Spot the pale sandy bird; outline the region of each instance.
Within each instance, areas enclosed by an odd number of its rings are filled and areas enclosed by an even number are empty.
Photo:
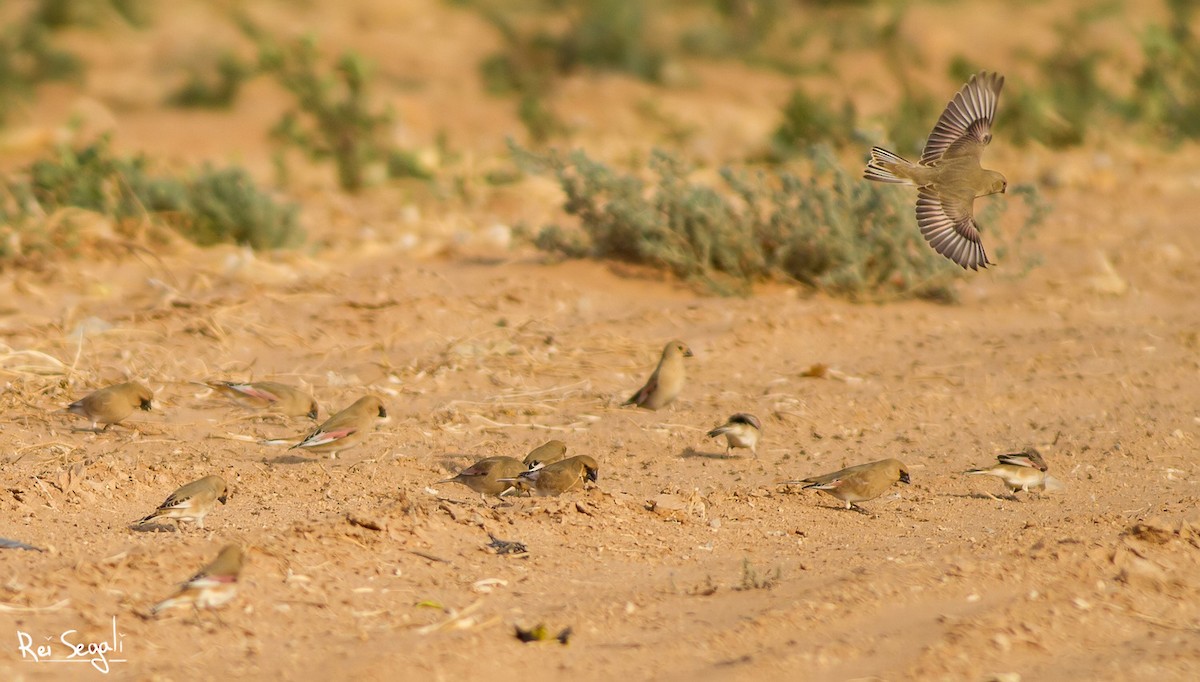
[[[756,447],[762,432],[761,422],[753,415],[746,413],[736,413],[729,417],[726,423],[713,429],[706,434],[710,438],[725,436],[727,444],[725,455],[729,455],[733,448],[749,448],[757,458]]]
[[[238,578],[244,564],[244,552],[240,546],[232,544],[223,548],[215,559],[182,585],[175,595],[153,606],[150,611],[151,615],[156,615],[167,609],[184,606],[191,606],[197,609],[215,609],[231,601],[236,595]]]
[[[895,459],[885,459],[879,461],[853,466],[828,474],[807,478],[800,481],[789,481],[788,484],[803,483],[803,488],[820,490],[845,502],[847,509],[853,509],[866,513],[856,503],[871,500],[877,498],[898,481],[906,484],[910,483],[910,477],[904,464]]]
[[[175,519],[181,522],[185,521],[192,522],[199,528],[204,529],[204,517],[215,508],[217,503],[226,504],[229,496],[229,489],[225,479],[216,475],[209,475],[185,485],[173,492],[155,511],[135,523],[142,524],[157,518]]]
[[[135,382],[127,382],[100,389],[69,405],[61,411],[80,416],[91,421],[91,429],[96,430],[99,423],[105,424],[102,430],[106,430],[113,424],[121,422],[137,409],[148,411],[152,409],[153,392],[142,384]]]
[[[529,452],[524,459],[524,464],[527,469],[535,469],[559,461],[564,458],[567,450],[566,444],[558,440],[550,440]]]
[[[969,475],[990,475],[1001,479],[1015,500],[1017,491],[1032,492],[1044,492],[1062,489],[1061,483],[1047,473],[1048,467],[1040,453],[1035,448],[1028,448],[1019,453],[1004,454],[997,456],[997,464],[987,467],[971,469],[963,473]]]
[[[204,384],[218,393],[242,406],[254,409],[264,409],[287,416],[304,416],[315,420],[318,416],[318,405],[314,398],[303,390],[281,383],[268,381],[243,383],[211,381]]]
[[[483,459],[460,471],[456,476],[436,482],[437,484],[448,483],[461,483],[476,492],[486,495],[500,496],[506,492],[515,489],[515,479],[528,468],[520,461],[508,456],[497,456]]]
[[[361,443],[371,431],[377,419],[387,418],[387,413],[380,399],[375,396],[364,396],[348,407],[328,419],[302,441],[288,449],[302,448],[312,452],[329,453],[331,458],[341,451]]]
[[[1007,181],[1001,173],[981,168],[980,161],[983,149],[992,139],[991,131],[1004,76],[984,71],[973,76],[948,104],[929,136],[919,162],[914,164],[887,150],[877,147],[871,149],[871,159],[863,173],[867,180],[918,186],[917,221],[923,236],[937,252],[963,267],[977,270],[990,264],[983,247],[973,208],[975,198],[1007,191]]]
[[[558,461],[540,468],[525,471],[513,480],[527,485],[541,496],[556,496],[574,489],[583,487],[587,481],[596,482],[598,478],[598,464],[591,456],[579,455]]]
[[[682,390],[686,379],[684,363],[684,358],[693,357],[693,353],[684,341],[672,340],[664,348],[658,365],[643,387],[623,404],[634,404],[639,407],[653,410],[657,410],[670,404],[676,399]]]

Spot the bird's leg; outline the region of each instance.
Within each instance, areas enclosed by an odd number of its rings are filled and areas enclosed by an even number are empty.
[[[848,509],[852,510],[864,515],[872,516],[871,512],[868,511],[853,503],[848,503]]]

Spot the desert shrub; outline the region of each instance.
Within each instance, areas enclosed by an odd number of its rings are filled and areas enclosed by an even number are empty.
[[[345,190],[354,192],[364,188],[367,169],[374,164],[382,164],[386,170],[400,170],[407,176],[428,174],[414,170],[415,157],[398,160],[398,150],[387,134],[394,117],[390,109],[372,110],[369,93],[370,67],[366,60],[354,52],[343,53],[331,66],[322,63],[314,39],[310,37],[281,44],[250,24],[243,24],[246,31],[257,43],[259,50],[259,69],[272,77],[294,98],[293,104],[271,131],[272,137],[281,144],[298,148],[315,161],[332,160],[336,167],[339,184]]]
[[[21,102],[31,97],[37,85],[45,81],[66,80],[78,77],[82,72],[82,64],[74,55],[54,48],[51,44],[46,26],[31,18],[25,18],[0,28],[0,123],[4,123]]]
[[[1200,137],[1200,44],[1192,28],[1196,5],[1190,0],[1168,0],[1169,20],[1166,26],[1151,26],[1141,38],[1144,66],[1136,78],[1134,93],[1128,108],[1131,116],[1148,124],[1170,140]]]
[[[95,26],[113,17],[131,25],[140,27],[149,24],[148,3],[144,0],[39,0],[36,4],[33,19],[51,29],[58,29],[73,26]]]
[[[782,161],[804,154],[813,144],[826,143],[836,145],[845,144],[853,138],[856,116],[853,104],[849,101],[844,102],[839,111],[824,101],[809,95],[801,88],[796,88],[782,109],[782,121],[772,134],[769,141],[768,158],[773,161]]]
[[[239,58],[231,52],[225,51],[212,63],[196,65],[189,68],[186,81],[166,99],[168,104],[185,108],[199,108],[222,109],[232,106],[243,84],[255,74],[254,67]]]
[[[112,153],[107,139],[78,148],[61,146],[51,156],[32,162],[22,173],[3,181],[3,198],[0,202],[0,223],[5,224],[8,251],[0,250],[0,256],[13,257],[26,248],[53,250],[71,242],[70,223],[48,227],[46,218],[65,209],[76,208],[110,217],[119,228],[150,221],[171,228],[188,239],[203,245],[229,241],[260,249],[295,246],[304,238],[297,222],[297,207],[280,203],[256,187],[245,171],[236,168],[220,169],[205,167],[187,178],[153,173],[145,156],[117,156]]]
[[[720,190],[689,181],[686,165],[665,152],[655,151],[648,165],[656,180],[652,184],[635,175],[617,172],[577,151],[564,156],[554,152],[542,156],[514,146],[514,152],[525,167],[555,174],[566,196],[564,210],[579,220],[579,230],[547,225],[534,239],[539,248],[571,257],[611,258],[663,268],[684,279],[702,284],[719,293],[744,291],[751,282],[772,278],[797,281],[818,290],[858,300],[901,298],[954,299],[953,281],[963,270],[928,248],[916,227],[912,195],[860,179],[857,173],[846,173],[823,145],[807,152],[811,175],[752,173],[723,169],[720,174],[724,185]],[[1044,215],[1030,211],[1025,230],[1034,226]]]
[[[528,131],[530,140],[538,145],[569,130],[548,103],[548,98],[563,75],[585,68],[628,73],[651,82],[660,81],[667,54],[656,41],[652,29],[654,4],[635,0],[583,0],[572,3],[537,3],[524,14],[537,17],[534,21],[523,21],[513,3],[479,0],[466,3],[478,10],[496,29],[503,40],[503,49],[480,62],[480,74],[485,89],[496,96],[516,96],[518,117]]]

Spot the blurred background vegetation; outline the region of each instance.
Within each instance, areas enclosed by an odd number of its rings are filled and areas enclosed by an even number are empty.
[[[970,74],[985,67],[1008,75],[996,129],[997,144],[1014,149],[1067,150],[1117,137],[1168,150],[1200,137],[1200,46],[1196,38],[1197,3],[1186,0],[1007,3],[1004,12],[977,0],[431,0],[408,17],[432,18],[420,45],[370,40],[389,25],[382,4],[348,3],[343,10],[311,2],[260,2],[212,5],[202,48],[159,66],[161,110],[234,117],[253,108],[245,99],[269,86],[276,118],[258,131],[272,155],[273,178],[221,164],[188,164],[115,152],[116,146],[78,128],[35,158],[5,165],[0,268],[34,252],[72,251],[71,221],[50,219],[66,207],[92,212],[121,224],[154,224],[201,244],[228,241],[265,249],[303,246],[304,182],[295,175],[307,165],[329,168],[336,190],[365,202],[396,187],[435,206],[455,206],[468,213],[546,178],[558,184],[562,219],[520,226],[517,233],[554,256],[614,258],[660,267],[707,290],[744,293],[754,281],[781,279],[860,300],[910,296],[952,300],[957,270],[929,254],[917,235],[908,193],[859,181],[861,159],[872,143],[914,156],[945,102]],[[177,9],[141,0],[38,0],[0,5],[0,127],[24,125],[46,86],[87,90],[99,42],[154,34]],[[717,78],[758,78],[789,82],[787,93],[762,110],[772,123],[737,153],[705,153],[707,116],[671,103]],[[471,55],[458,105],[447,96],[416,138],[394,104],[434,90],[438,84],[416,67],[422,50],[458,50]],[[1020,251],[1049,210],[1035,185],[1026,183],[1005,202],[980,202],[987,219],[1004,223],[1003,239],[988,231],[995,254],[1013,253],[1019,274],[1037,257]],[[518,127],[496,130],[489,150],[448,133],[437,118],[497,107]],[[639,119],[642,131],[614,155],[597,133],[618,114]],[[596,103],[580,93],[613,90],[612,82],[626,82],[626,100]],[[524,217],[489,207],[484,219],[521,223]],[[480,30],[460,36],[438,26],[472,26]],[[975,50],[980,35],[995,39],[985,55]],[[327,19],[346,17],[340,35]],[[726,105],[716,94],[704,106]]]

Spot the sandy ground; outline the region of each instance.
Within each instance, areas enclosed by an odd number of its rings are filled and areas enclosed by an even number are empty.
[[[1200,678],[1200,411],[1200,316],[1194,146],[1171,154],[1113,143],[1100,152],[996,149],[994,165],[1028,182],[1053,177],[1044,190],[1055,210],[1032,246],[1046,264],[1021,278],[1004,264],[961,281],[961,304],[855,305],[784,286],[762,286],[748,299],[712,298],[640,270],[594,263],[549,263],[526,246],[502,249],[478,235],[495,221],[542,220],[558,208],[553,188],[538,180],[452,199],[384,189],[353,200],[313,189],[300,190],[318,250],[255,257],[232,248],[171,247],[158,256],[103,254],[39,271],[0,271],[0,535],[46,548],[44,552],[0,550],[0,679],[97,678],[88,663],[35,664],[18,649],[20,633],[66,657],[59,635],[81,642],[119,641],[112,674],[128,679],[647,679],[1192,680]],[[313,423],[250,413],[223,403],[193,381],[275,378],[312,387],[325,417],[368,391],[383,396],[390,417],[367,442],[334,460],[300,456],[256,441],[304,435]],[[144,106],[112,107],[121,144],[183,158],[236,158],[264,170],[269,150],[257,136],[273,117],[244,100],[234,112],[201,116]],[[481,457],[523,454],[551,437],[600,462],[598,485],[562,497],[483,501],[464,487],[431,485]],[[251,547],[237,601],[217,613],[146,619],[144,614],[229,542]],[[887,456],[904,460],[913,478],[855,512],[783,482]],[[140,532],[128,527],[179,485],[214,472],[235,483],[236,492],[199,530]],[[53,411],[96,387],[133,376],[156,390],[155,409],[98,435]],[[1006,500],[999,481],[959,473],[1031,444],[1040,448],[1065,491]],[[652,370],[663,343],[673,337],[692,345],[687,388],[673,408],[653,413],[620,406]],[[359,23],[404,22],[408,32],[453,29],[481,55],[490,49],[474,15],[435,4],[390,12],[366,3]],[[723,98],[726,65],[707,73],[720,103],[714,125],[754,110],[739,133],[705,138],[717,150],[770,127],[772,102]],[[724,452],[703,434],[738,410],[757,414],[766,428],[758,457]],[[518,642],[512,630],[539,624],[573,631],[568,644]],[[36,104],[48,119],[79,106],[79,95],[53,88]],[[643,86],[604,77],[593,82],[595,98],[638,97]],[[502,133],[510,103],[489,102],[488,132]],[[488,552],[489,535],[526,545],[524,556]],[[126,71],[101,71],[87,91],[98,98]],[[431,112],[452,88],[437,83],[421,91]],[[409,49],[398,59],[408,67],[443,56]],[[472,111],[445,124],[466,131],[484,114]],[[783,98],[785,81],[764,77],[758,84]],[[1018,218],[1011,211],[991,238],[1003,240]],[[820,379],[806,376],[815,364],[833,369]]]

